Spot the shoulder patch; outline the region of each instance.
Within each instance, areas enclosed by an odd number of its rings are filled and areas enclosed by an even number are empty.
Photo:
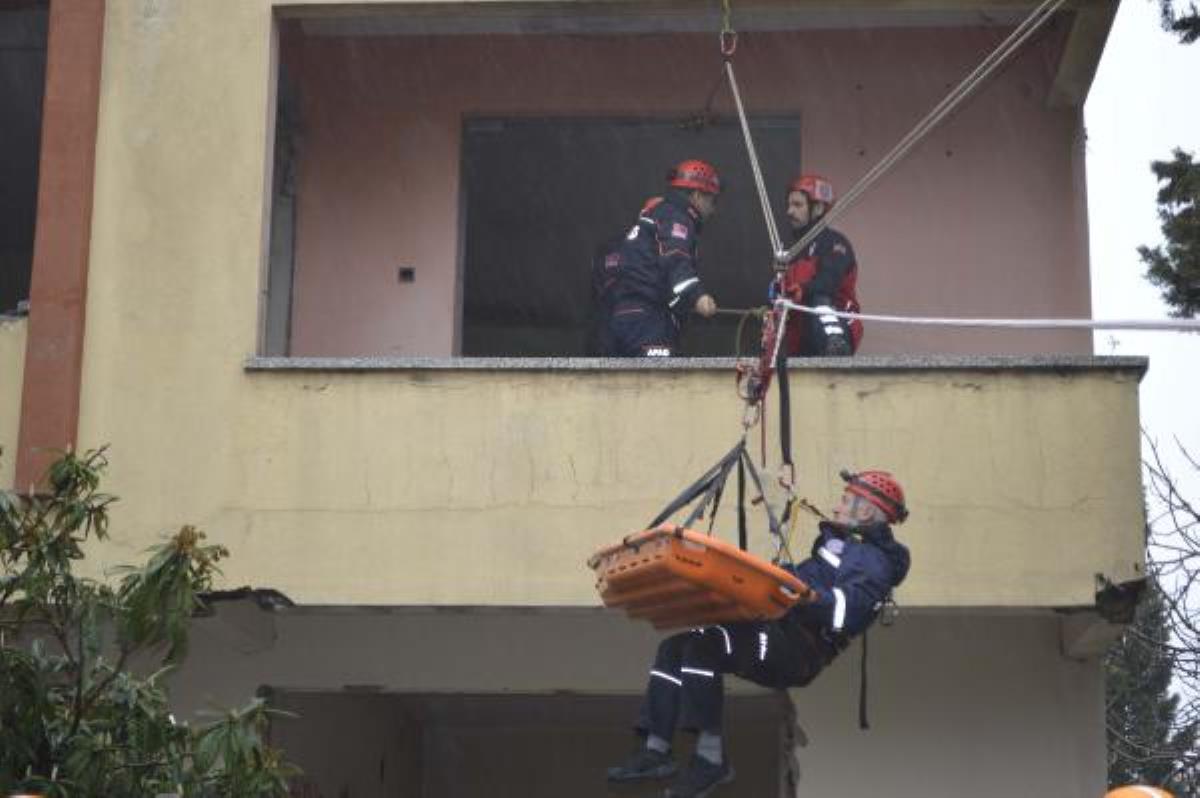
[[[686,240],[688,237],[688,231],[686,225],[677,222],[673,224],[671,231],[671,237]]]

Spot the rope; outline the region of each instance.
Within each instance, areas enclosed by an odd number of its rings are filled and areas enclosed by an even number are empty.
[[[737,48],[737,32],[732,26],[730,0],[722,0],[722,26],[719,36],[720,49],[724,62],[724,70],[728,79],[762,209],[773,254],[778,255],[782,249],[782,245],[754,143],[751,134],[744,106],[732,63],[732,58]]]
[[[933,326],[962,327],[986,327],[1028,329],[1068,329],[1174,331],[1200,331],[1200,319],[1146,320],[1047,319],[957,318],[931,317],[915,317],[856,313],[831,310],[827,308],[818,309],[784,300],[777,300],[777,304],[789,309],[815,315],[834,315],[840,318],[885,323]]]
[[[727,57],[724,65],[735,103],[751,166],[770,240],[772,253],[780,253],[782,246],[769,197],[767,193],[758,158],[751,135],[739,89],[731,60]]]
[[[1045,0],[994,50],[868,172],[793,245],[785,253],[776,245],[778,267],[792,260],[812,242],[821,231],[848,210],[866,190],[902,158],[951,112],[1058,10],[1065,0]]]

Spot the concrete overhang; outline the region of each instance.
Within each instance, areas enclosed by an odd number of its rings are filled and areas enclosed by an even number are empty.
[[[239,467],[253,482],[222,524],[247,528],[245,570],[230,577],[273,585],[302,605],[595,606],[596,599],[584,561],[591,552],[636,529],[725,451],[741,431],[741,403],[734,393],[731,359],[621,360],[587,359],[252,359],[245,364],[250,388],[271,418],[256,421],[239,441]],[[1075,356],[1013,357],[909,356],[792,361],[790,385],[797,490],[820,508],[835,502],[841,467],[885,467],[902,476],[914,515],[900,530],[917,564],[902,590],[901,604],[934,609],[1048,610],[1095,607],[1099,582],[1123,583],[1144,577],[1137,386],[1148,365],[1144,358]],[[775,464],[778,400],[769,399],[764,457]],[[761,556],[773,556],[773,547],[756,515],[749,548]],[[736,524],[727,501],[716,517],[716,531],[727,539]],[[279,551],[337,553],[329,558],[280,557]],[[806,522],[794,541],[801,551],[810,532]],[[759,430],[750,431],[757,457]]]
[[[716,2],[699,7],[688,0],[639,1],[609,0],[578,2],[475,2],[312,4],[303,1],[277,5],[280,15],[298,19],[305,34],[316,36],[383,36],[504,34],[604,35],[627,34],[714,33],[722,28],[722,14]],[[735,4],[732,22],[740,32],[855,29],[864,28],[1014,27],[1040,4],[1026,0],[856,0],[789,2],[782,0],[750,0]],[[1088,92],[1120,0],[1070,0],[1059,13],[1067,32],[1047,102],[1053,107],[1081,105]]]
[[[482,2],[478,0],[420,3],[364,2],[339,4],[321,0],[292,0],[275,4],[280,15],[303,20],[306,32],[330,35],[408,35],[485,33],[564,33],[585,34],[715,32],[722,26],[722,12],[718,3],[699,4],[692,0],[550,0],[527,2]],[[731,22],[740,31],[785,30],[861,27],[1013,26],[1039,5],[1029,0],[799,0],[739,0],[733,4]],[[1104,0],[1071,0],[1063,6],[1069,12]]]

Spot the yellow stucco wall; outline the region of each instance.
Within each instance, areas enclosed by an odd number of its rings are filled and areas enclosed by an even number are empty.
[[[181,523],[196,522],[233,550],[225,584],[277,587],[299,602],[337,604],[589,604],[595,601],[582,561],[593,548],[633,529],[734,442],[740,417],[728,372],[476,372],[423,370],[364,373],[246,373],[242,364],[256,349],[270,97],[271,27],[269,1],[110,0],[107,11],[80,427],[80,447],[112,443],[109,490],[124,497],[114,512],[113,542],[99,549],[96,568],[131,560],[160,534]],[[798,465],[806,495],[828,505],[839,466],[889,466],[904,476],[915,514],[905,533],[918,563],[900,599],[908,604],[1045,606],[1090,603],[1094,573],[1133,577],[1141,530],[1135,374],[1131,371],[1068,372],[864,371],[808,371],[794,380]]]
[[[592,604],[595,600],[583,560],[595,548],[637,528],[737,439],[740,412],[726,372],[503,372],[243,373],[234,362],[198,382],[194,371],[156,381],[125,359],[121,377],[88,394],[111,410],[86,414],[88,443],[113,442],[111,489],[127,498],[117,511],[116,545],[104,547],[98,566],[132,556],[171,523],[196,522],[234,551],[226,583],[276,587],[303,604]],[[890,467],[903,477],[914,516],[900,531],[917,563],[900,596],[905,604],[941,606],[1051,606],[1089,604],[1097,572],[1119,580],[1136,576],[1142,519],[1138,474],[1135,374],[1105,372],[1068,376],[1014,373],[805,371],[793,376],[795,436],[801,493],[825,507],[834,499],[840,466]],[[734,535],[729,502],[718,518],[718,530]],[[767,545],[761,516],[755,530],[756,549]]]
[[[22,393],[27,322],[24,318],[14,319],[0,319],[0,489],[11,488],[15,469],[15,455],[17,447]]]

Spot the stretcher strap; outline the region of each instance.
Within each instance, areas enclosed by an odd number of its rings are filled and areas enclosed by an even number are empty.
[[[701,501],[696,504],[683,523],[683,528],[693,528],[696,522],[703,517],[706,510],[711,504],[713,517],[718,507],[723,488],[735,461],[730,460],[725,462],[704,493]]]
[[[709,496],[700,506],[701,513],[713,495],[712,489],[715,482],[723,483],[728,476],[730,470],[740,457],[745,448],[745,442],[743,438],[723,457],[665,507],[646,528],[655,528],[670,518],[674,513],[692,503],[695,499],[708,492]]]
[[[779,520],[767,499],[759,472],[753,463],[753,459],[743,447],[742,458],[760,497],[768,517],[769,528],[772,534],[778,537],[782,536],[782,531]]]
[[[744,436],[727,454],[673,500],[648,524],[647,528],[656,528],[667,520],[678,511],[700,498],[683,523],[683,528],[693,528],[696,521],[702,518],[706,510],[711,506],[710,530],[717,511],[724,486],[734,466],[738,467],[738,507],[739,545],[742,550],[746,550],[748,546],[745,516],[745,475],[747,471],[764,505],[771,533],[781,539],[783,532],[781,522],[765,495],[761,477],[746,446],[746,440]]]

